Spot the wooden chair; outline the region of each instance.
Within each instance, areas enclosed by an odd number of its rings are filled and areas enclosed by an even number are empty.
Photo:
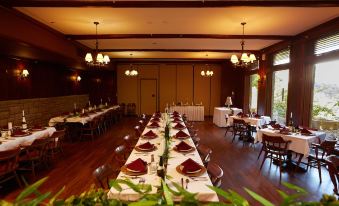
[[[47,155],[52,158],[54,158],[56,154],[60,153],[63,154],[63,144],[65,136],[66,130],[58,130],[60,131],[55,131],[48,139],[49,141],[47,147]]]
[[[140,126],[136,126],[134,127],[135,135],[135,139],[139,139],[140,135],[141,137],[142,132]]]
[[[338,169],[339,167],[339,157],[335,155],[326,156],[324,160],[328,167],[329,175],[334,187],[334,189],[333,190],[336,195],[339,195],[338,189],[339,173]]]
[[[133,152],[132,151],[134,147],[134,143],[132,137],[129,135],[127,135],[123,137],[125,147],[127,148],[125,149],[129,152]]]
[[[109,164],[105,164],[97,168],[93,171],[93,175],[96,180],[96,184],[99,186],[104,189],[109,189],[109,179],[113,177],[114,173],[114,171],[111,165]]]
[[[199,147],[198,145],[197,149],[200,155],[202,160],[205,167],[207,167],[210,160],[211,159],[212,149],[206,146],[207,145],[199,144]]]
[[[213,162],[210,162],[207,167],[207,171],[212,182],[213,186],[217,187],[221,187],[222,182],[222,178],[224,173],[220,166],[217,164]]]
[[[319,144],[315,143],[312,143],[311,145],[311,149],[310,153],[308,157],[307,169],[307,171],[309,167],[313,167],[318,169],[320,183],[322,182],[321,171],[321,166],[325,165],[324,161],[327,156],[332,154],[334,153],[335,145],[337,141],[335,140],[325,140]]]
[[[233,126],[234,125],[226,125],[226,127],[225,128],[226,130],[224,136],[226,136],[229,131],[233,134],[234,133]],[[225,120],[226,124],[229,122],[228,121],[229,117],[227,116],[229,115],[225,114]]]
[[[239,135],[239,139],[241,139],[245,136],[247,135],[248,130],[248,126],[245,122],[244,120],[240,119],[233,119],[233,135],[232,144],[235,139],[237,135],[238,137]]]
[[[120,170],[121,165],[122,167],[126,161],[127,157],[126,147],[125,145],[121,145],[117,147],[116,147],[114,151],[113,162],[113,163],[117,163],[119,165],[117,165]]]
[[[93,141],[95,136],[98,132],[98,128],[99,120],[98,118],[94,118],[93,120],[89,122],[81,128],[81,141],[83,138],[90,137],[92,140]]]
[[[44,163],[47,167],[46,157],[47,145],[49,141],[47,138],[43,138],[45,139],[36,139],[30,146],[24,147],[21,151],[19,158],[19,165],[18,170],[25,171],[32,171],[32,174],[34,178],[36,177],[36,173],[35,171],[37,166],[42,164]]]
[[[262,149],[264,153],[264,156],[260,169],[261,170],[266,159],[268,158],[272,159],[271,160],[270,164],[274,160],[279,162],[280,174],[280,180],[281,182],[282,166],[283,162],[287,159],[285,158],[288,154],[288,145],[291,141],[286,141],[280,136],[271,136],[264,134],[263,135],[262,139],[263,147]]]
[[[22,187],[20,180],[16,172],[16,171],[18,167],[18,162],[19,158],[20,148],[16,148],[14,149],[13,149],[5,151],[0,151],[0,184],[1,184],[13,178],[15,178],[19,186]]]

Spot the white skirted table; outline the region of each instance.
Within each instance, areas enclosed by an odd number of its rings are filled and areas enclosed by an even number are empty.
[[[227,125],[227,123],[225,117],[226,115],[230,115],[232,114],[236,115],[241,112],[242,112],[242,109],[235,108],[219,107],[215,107],[214,110],[213,119],[213,123],[219,127],[226,127]]]
[[[167,175],[170,179],[165,178],[165,181],[171,189],[176,190],[172,183],[173,182],[180,184],[182,178],[186,179],[189,178],[179,173],[176,169],[176,167],[189,158],[195,161],[201,165],[203,164],[198,152],[195,147],[193,140],[189,138],[185,140],[188,144],[194,147],[195,149],[189,156],[177,152],[173,150],[173,147],[178,144],[181,140],[171,138],[169,153],[170,158],[168,160]],[[158,124],[161,126],[157,129],[151,129],[146,127],[142,134],[143,135],[151,130],[159,136],[154,139],[147,139],[139,138],[137,145],[145,143],[148,141],[152,144],[156,145],[157,149],[155,151],[144,153],[140,153],[134,148],[126,162],[126,164],[139,158],[141,158],[149,163],[151,160],[151,155],[154,154],[155,162],[159,162],[159,156],[163,154],[165,145],[164,130],[166,122],[162,121]],[[210,201],[217,202],[219,201],[217,194],[206,185],[213,186],[207,172],[203,173],[200,180],[191,181],[188,185],[187,190],[192,193],[197,193],[196,198],[201,201],[212,202]],[[152,174],[149,170],[146,174],[138,176],[138,178],[130,178],[121,171],[116,179],[124,179],[128,178],[137,185],[140,178],[144,178],[145,184],[149,184],[153,187],[151,193],[157,193],[157,187],[161,185],[161,179],[157,176],[156,172]],[[121,185],[123,190],[120,192],[112,187],[108,193],[108,198],[113,198],[128,201],[135,201],[140,198],[140,194],[129,188],[125,185]],[[170,136],[174,136],[180,130],[170,129]],[[180,201],[181,197],[174,197],[174,201]],[[182,130],[182,131],[189,134],[187,128]],[[173,122],[169,124],[173,126]]]
[[[41,131],[32,132],[32,134],[22,137],[10,137],[6,138],[0,137],[0,143],[1,141],[0,147],[0,151],[10,150],[21,146],[28,146],[32,144],[35,139],[50,137],[56,130],[54,127],[47,127],[47,128]]]
[[[170,106],[169,111],[171,113],[175,111],[176,111],[181,114],[185,114],[187,117],[189,121],[204,121],[204,106],[200,106],[196,105],[198,106]]]
[[[250,125],[255,126],[256,126],[258,130],[262,125],[267,124],[271,121],[271,118],[267,116],[261,116],[260,118],[248,117],[231,116],[229,116],[227,125],[233,125],[233,120],[236,119],[241,119],[243,120]]]

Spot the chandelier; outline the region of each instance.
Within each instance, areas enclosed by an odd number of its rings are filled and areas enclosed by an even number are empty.
[[[209,65],[206,65],[207,69],[206,71],[204,70],[202,70],[200,74],[202,75],[200,76],[207,77],[212,77],[214,73],[213,71],[209,69]]]
[[[241,53],[240,62],[236,54],[233,54],[231,57],[231,62],[235,65],[233,66],[245,67],[251,64],[255,61],[256,61],[256,58],[254,54],[248,54],[245,52],[244,51],[244,47],[245,43],[244,38],[244,28],[246,24],[246,22],[242,22],[241,24],[243,28],[243,33],[242,35],[243,37],[240,43],[241,43]]]
[[[137,76],[138,75],[138,71],[135,69],[134,68],[132,64],[130,66],[130,70],[126,70],[125,73],[126,76]]]
[[[108,55],[104,55],[98,52],[98,42],[97,33],[97,29],[99,22],[94,22],[94,23],[96,27],[96,49],[93,56],[96,57],[94,60],[91,53],[87,53],[85,57],[85,60],[89,66],[103,66],[109,63],[110,61]]]

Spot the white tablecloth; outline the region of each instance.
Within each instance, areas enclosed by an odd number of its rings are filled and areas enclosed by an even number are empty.
[[[219,127],[226,127],[227,125],[227,123],[225,119],[225,115],[231,115],[233,113],[235,115],[236,115],[240,112],[242,112],[242,109],[234,108],[228,109],[230,108],[222,107],[215,107],[214,110],[213,119],[213,123],[215,124]]]
[[[151,143],[156,145],[158,149],[152,152],[141,154],[134,149],[127,160],[126,164],[131,162],[135,160],[140,157],[141,158],[149,163],[151,160],[151,154],[154,154],[155,160],[157,163],[159,160],[159,156],[163,154],[165,145],[164,132],[165,123],[161,121],[160,125],[162,126],[158,129],[151,129],[160,136],[156,138],[151,140],[139,138],[137,145],[150,141]],[[176,190],[170,181],[175,182],[181,185],[181,178],[187,179],[187,177],[178,173],[175,168],[178,165],[185,161],[186,159],[191,158],[201,165],[203,165],[202,161],[197,151],[192,152],[192,155],[185,155],[178,153],[174,151],[170,148],[170,151],[167,169],[167,175],[172,177],[171,179],[166,181],[171,188],[172,189]],[[198,193],[197,198],[202,201],[219,201],[216,193],[207,187],[206,185],[212,185],[207,172],[200,177],[204,177],[207,179],[202,181],[193,181],[191,180],[188,186],[188,192]],[[124,185],[122,185],[123,191],[119,192],[113,188],[111,188],[108,194],[108,198],[115,198],[127,201],[134,201],[140,198],[139,194],[131,189]],[[156,193],[156,186],[160,186],[161,179],[155,174],[151,174],[148,170],[148,174],[143,175],[139,176],[145,178],[145,184],[152,184],[152,193]],[[181,141],[172,138],[170,147],[172,147],[179,143]],[[120,172],[117,179],[125,179],[126,175],[124,173]],[[171,129],[170,132],[170,136],[174,136],[179,130]],[[186,142],[195,147],[193,142],[191,138],[185,140]],[[134,183],[138,183],[140,179],[131,179]],[[151,130],[147,128],[143,131],[143,134]],[[182,130],[188,134],[189,134],[187,129]],[[176,197],[175,200],[180,200],[180,197]]]
[[[262,125],[267,124],[271,121],[271,118],[267,116],[262,116],[259,118],[244,117],[244,118],[236,116],[229,116],[227,125],[233,125],[233,119],[242,119],[247,123],[253,126],[256,126],[258,130]]]
[[[49,126],[54,126],[58,123],[68,122],[71,123],[80,123],[84,125],[85,124],[90,121],[94,118],[103,114],[111,110],[114,110],[120,107],[118,106],[114,106],[107,109],[103,109],[102,111],[91,114],[89,114],[89,116],[84,117],[76,116],[70,117],[66,117],[69,115],[64,116],[60,116],[51,118],[49,122]]]
[[[181,114],[186,114],[187,117],[189,121],[204,121],[204,106],[170,106],[169,111],[171,113],[175,111],[179,112]]]
[[[35,139],[46,138],[44,137],[49,137],[57,130],[53,127],[49,127],[42,131],[33,132],[31,135],[23,137],[11,137],[7,139],[3,138],[0,138],[0,142],[3,144],[0,144],[0,151],[3,151],[12,149],[16,148],[20,146],[27,146],[32,144]]]
[[[305,156],[309,156],[310,147],[311,143],[315,142],[317,143],[318,142],[318,138],[323,139],[327,136],[324,132],[315,131],[313,136],[307,136],[299,134],[295,134],[287,135],[280,134],[278,130],[275,130],[268,128],[265,129],[261,129],[257,131],[257,136],[256,134],[255,140],[259,142],[262,142],[262,134],[265,134],[273,136],[280,136],[286,141],[290,140],[291,142],[289,145],[288,149],[297,153],[302,154]]]

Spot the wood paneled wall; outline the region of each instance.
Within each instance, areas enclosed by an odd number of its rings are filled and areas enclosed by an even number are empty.
[[[224,103],[227,96],[232,96],[234,105],[235,106],[242,108],[244,85],[244,70],[236,69],[227,61],[222,64],[210,64],[208,65],[200,63],[134,63],[133,66],[138,68],[139,74],[137,77],[129,77],[124,74],[125,70],[130,69],[130,65],[121,63],[117,65],[117,93],[119,103],[135,103],[137,106],[137,112],[140,113],[140,87],[139,89],[140,79],[145,79],[145,78],[158,80],[158,95],[157,93],[158,110],[163,111],[167,103],[169,104],[181,102],[192,104],[192,102],[195,104],[202,102],[205,107],[205,115],[213,115],[213,108],[219,106],[224,106]],[[200,75],[201,71],[206,69],[213,70],[214,74],[212,78],[203,77]]]
[[[116,102],[116,87],[115,82],[116,77],[114,71],[104,71],[99,69],[79,70],[71,69],[61,65],[51,63],[32,60],[26,60],[15,58],[5,57],[1,56],[0,59],[0,86],[1,90],[0,95],[0,101],[7,100],[40,98],[61,96],[85,94],[89,94],[89,97],[93,103],[99,103],[102,97],[106,102],[109,96],[113,103]],[[30,75],[26,78],[21,77],[22,69],[27,69]],[[78,75],[82,77],[80,83],[74,78]]]

